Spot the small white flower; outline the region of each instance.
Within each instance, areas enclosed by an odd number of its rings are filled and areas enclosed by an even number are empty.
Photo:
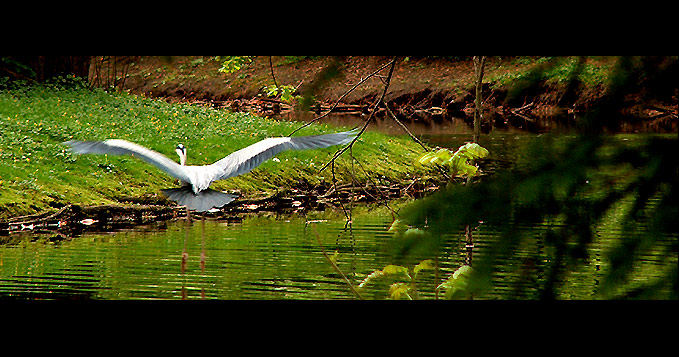
[[[279,159],[275,157],[272,159],[272,160],[276,162],[280,162],[280,159]]]

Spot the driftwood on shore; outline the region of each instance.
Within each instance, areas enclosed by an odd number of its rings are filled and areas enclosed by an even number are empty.
[[[252,112],[260,114],[283,114],[295,111],[296,109],[294,105],[279,99],[256,97],[257,98],[245,99],[213,100],[194,100],[190,103],[208,105],[217,108],[228,108],[236,112]],[[339,104],[333,109],[333,113],[359,115],[368,113],[369,109],[368,105],[358,104]],[[326,103],[316,102],[308,107],[308,111],[314,113],[319,114],[327,111],[331,109],[332,105]]]
[[[79,235],[85,232],[107,232],[176,219],[185,219],[186,211],[184,207],[170,205],[169,200],[167,204],[96,205],[92,206],[84,206],[73,204],[67,205],[56,211],[24,216],[14,217],[6,221],[0,221],[0,236],[19,233],[50,234],[58,239],[62,239]],[[346,202],[360,202],[364,203],[386,201],[406,195],[416,198],[437,187],[426,187],[414,180],[403,184],[379,185],[363,185],[350,183],[338,185],[327,184],[309,189],[291,189],[263,197],[240,198],[232,204],[206,212],[207,216],[218,218],[232,218],[244,213],[297,211],[304,210],[323,210],[327,208],[341,207]]]

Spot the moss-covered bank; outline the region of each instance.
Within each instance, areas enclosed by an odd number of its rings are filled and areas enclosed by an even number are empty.
[[[77,87],[67,89],[50,86],[36,86],[0,91],[0,219],[58,209],[68,204],[92,205],[136,202],[170,204],[158,191],[163,188],[174,187],[178,182],[154,167],[132,157],[112,157],[101,155],[74,156],[61,144],[69,139],[92,140],[120,138],[136,142],[174,158],[174,148],[180,142],[188,147],[189,164],[199,165],[211,163],[234,151],[267,137],[288,135],[301,124],[211,108],[199,105],[173,104],[132,94],[108,92]],[[274,194],[281,190],[302,185],[307,187],[334,182],[330,168],[319,173],[320,168],[331,159],[337,148],[319,150],[284,152],[246,175],[215,183],[213,187],[219,190],[239,192],[244,198]],[[413,164],[422,149],[406,137],[393,137],[367,131],[351,150],[356,160],[352,166],[348,151],[335,162],[335,177],[338,183],[351,182],[353,173],[358,181],[365,181],[367,177],[378,178],[384,183],[397,183],[407,179],[418,170]],[[294,135],[312,135],[349,129],[312,124]]]

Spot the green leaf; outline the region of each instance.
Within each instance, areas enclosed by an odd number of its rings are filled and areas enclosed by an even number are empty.
[[[375,270],[370,274],[359,284],[358,288],[362,288],[367,285],[371,281],[384,275],[384,273],[380,270]]]
[[[410,288],[409,284],[403,283],[395,283],[390,286],[389,293],[389,295],[391,299],[398,300],[404,297],[409,298],[407,299],[412,300],[412,297],[407,292],[411,289]]]
[[[279,90],[278,87],[274,86],[268,87],[270,86],[266,86],[265,85],[264,90],[266,93],[267,97],[274,97],[278,94]]]
[[[291,92],[287,91],[283,91],[281,95],[281,100],[285,102],[289,102],[294,98]]]
[[[407,238],[409,238],[424,237],[427,233],[427,232],[418,228],[409,228],[404,232],[403,236]]]
[[[433,151],[426,153],[418,159],[418,163],[422,165],[441,164],[448,160],[452,157],[452,152],[449,150],[444,148],[437,151]]]
[[[228,73],[232,73],[237,71],[241,69],[244,64],[252,62],[252,56],[220,56],[220,59],[223,59],[222,66],[219,70],[219,72]]]
[[[462,265],[453,273],[451,277],[437,287],[436,289],[444,289],[446,298],[451,299],[462,297],[464,296],[467,290],[469,284],[468,280],[471,275],[474,271],[472,267],[468,265]]]
[[[467,278],[473,272],[473,268],[470,266],[465,264],[465,265],[460,266],[453,274],[452,278],[454,279]]]
[[[285,85],[277,86],[264,86],[264,90],[268,98],[269,97],[277,97],[280,93],[280,99],[285,102],[290,102],[298,96],[294,95],[296,88],[290,85]]]
[[[339,257],[339,251],[337,250],[336,249],[333,255],[334,256],[329,257],[329,258],[333,263],[337,263],[337,261]]]
[[[458,150],[458,152],[463,152],[467,154],[470,154],[472,159],[481,158],[482,158],[486,157],[489,153],[489,151],[483,147],[476,143],[466,143],[465,145],[461,146]]]
[[[397,234],[404,233],[408,228],[408,226],[398,219],[395,219],[394,221],[388,230],[388,232],[393,232],[391,233]]]
[[[433,270],[434,268],[434,264],[432,260],[430,259],[420,262],[418,265],[415,266],[413,270],[415,275],[416,274],[422,270]]]
[[[385,274],[400,274],[402,273],[409,276],[408,273],[408,268],[406,267],[395,265],[388,265],[381,271]]]
[[[479,158],[484,158],[489,154],[488,150],[476,143],[467,143],[459,147],[457,151],[453,153],[449,150],[444,148],[434,152],[429,152],[425,154],[418,159],[418,164],[425,165],[438,164],[448,166],[452,175],[454,176],[458,175],[471,177],[476,175],[479,168],[469,162]]]

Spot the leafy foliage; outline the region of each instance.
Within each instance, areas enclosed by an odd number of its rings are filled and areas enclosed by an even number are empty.
[[[538,240],[545,247],[526,261],[539,262],[543,277],[536,281],[529,275],[522,275],[523,282],[516,282],[515,292],[521,296],[522,286],[530,284],[539,291],[533,298],[552,299],[559,297],[560,288],[582,268],[594,263],[588,249],[594,244],[604,244],[611,247],[601,259],[602,277],[596,298],[647,298],[676,299],[679,275],[676,258],[656,265],[644,264],[642,257],[657,251],[676,251],[679,229],[676,218],[679,213],[677,202],[677,136],[637,136],[633,142],[626,137],[603,135],[605,128],[615,130],[620,108],[630,93],[637,93],[643,83],[649,84],[643,91],[669,96],[677,90],[668,84],[672,77],[676,80],[677,59],[622,58],[616,63],[606,80],[607,86],[602,100],[594,109],[578,119],[577,126],[579,133],[573,137],[557,137],[547,134],[536,138],[523,150],[524,154],[511,170],[497,173],[472,186],[450,185],[436,193],[401,210],[401,225],[413,228],[426,228],[433,239],[404,241],[400,252],[405,255],[425,249],[434,254],[450,240],[451,232],[462,232],[465,226],[472,226],[482,221],[485,228],[496,233],[484,246],[483,257],[475,260],[474,270],[468,275],[463,271],[440,286],[446,289],[448,297],[454,297],[458,291],[474,294],[486,292],[495,284],[497,262],[515,259],[520,246],[534,246]],[[535,69],[523,84],[533,86],[556,73],[555,61],[546,59],[542,66]],[[577,82],[579,75],[587,70],[581,62],[562,74]],[[453,157],[443,152],[440,158],[430,154],[430,161],[448,162]],[[525,226],[540,226],[540,230],[526,235]],[[617,233],[615,239],[601,234],[612,229]],[[515,87],[522,96],[529,89]]]
[[[433,270],[437,268],[432,259],[425,259],[413,265],[412,269],[403,265],[390,264],[386,266],[381,270],[376,270],[371,273],[360,283],[359,288],[363,288],[379,279],[390,278],[397,281],[392,283],[389,289],[389,299],[396,299],[407,298],[412,300],[417,294],[416,282],[419,274],[424,271]],[[416,240],[425,240],[430,238],[430,234],[426,230],[407,226],[403,221],[396,218],[388,230],[393,236],[393,239]]]
[[[406,283],[395,283],[390,286],[389,293],[389,295],[391,299],[398,300],[404,298],[404,297],[410,299],[408,300],[413,300],[410,294],[408,293],[410,289],[410,285]]]
[[[415,283],[418,275],[422,271],[435,269],[434,264],[432,260],[427,259],[414,266],[412,271],[407,267],[399,265],[395,265],[391,264],[386,266],[381,270],[375,270],[370,274],[359,284],[358,288],[364,288],[368,285],[381,278],[390,277],[397,280],[397,281],[391,284],[389,290],[389,298],[396,300],[403,298],[411,300],[416,293]]]
[[[219,70],[220,72],[227,73],[233,73],[240,70],[243,66],[252,62],[254,56],[218,56],[218,59],[222,61],[222,65]]]
[[[417,160],[420,165],[443,165],[448,167],[452,176],[461,175],[461,176],[472,177],[476,175],[478,170],[478,166],[472,165],[473,160],[484,158],[489,154],[488,150],[476,143],[469,142],[459,147],[457,151],[453,152],[451,150],[444,148],[426,153]]]
[[[445,292],[445,298],[450,300],[451,299],[456,299],[468,296],[467,295],[469,285],[468,281],[474,270],[471,266],[463,264],[444,282],[437,287],[437,289],[443,289]]]
[[[634,144],[621,139],[587,136],[558,140],[546,134],[526,148],[527,153],[512,171],[498,174],[472,186],[452,185],[403,209],[401,216],[405,224],[415,227],[426,227],[429,233],[440,240],[429,240],[427,244],[443,245],[450,232],[462,232],[465,226],[483,221],[484,226],[501,234],[484,249],[483,259],[477,260],[475,279],[479,279],[475,287],[488,287],[493,280],[495,262],[510,259],[520,246],[530,244],[534,238],[544,242],[548,248],[540,260],[546,262],[548,274],[541,283],[539,297],[549,299],[557,297],[560,285],[569,271],[588,261],[588,246],[602,239],[598,233],[607,226],[615,226],[624,237],[610,243],[614,246],[609,252],[603,281],[599,292],[601,297],[637,296],[645,287],[632,287],[640,276],[635,261],[646,252],[653,249],[664,249],[668,239],[676,241],[678,228],[675,217],[679,212],[676,199],[677,160],[674,154],[678,149],[676,138],[653,136]],[[666,277],[648,285],[659,284],[665,288],[676,284],[676,267],[663,273]],[[537,225],[544,227],[536,237],[523,235],[521,227],[526,225]],[[414,240],[402,246],[408,251],[413,251],[423,242]]]
[[[285,102],[289,103],[295,99],[299,97],[294,95],[296,88],[291,85],[283,85],[277,86],[265,86],[264,88],[265,92],[268,97],[276,97],[280,95],[280,99]]]

